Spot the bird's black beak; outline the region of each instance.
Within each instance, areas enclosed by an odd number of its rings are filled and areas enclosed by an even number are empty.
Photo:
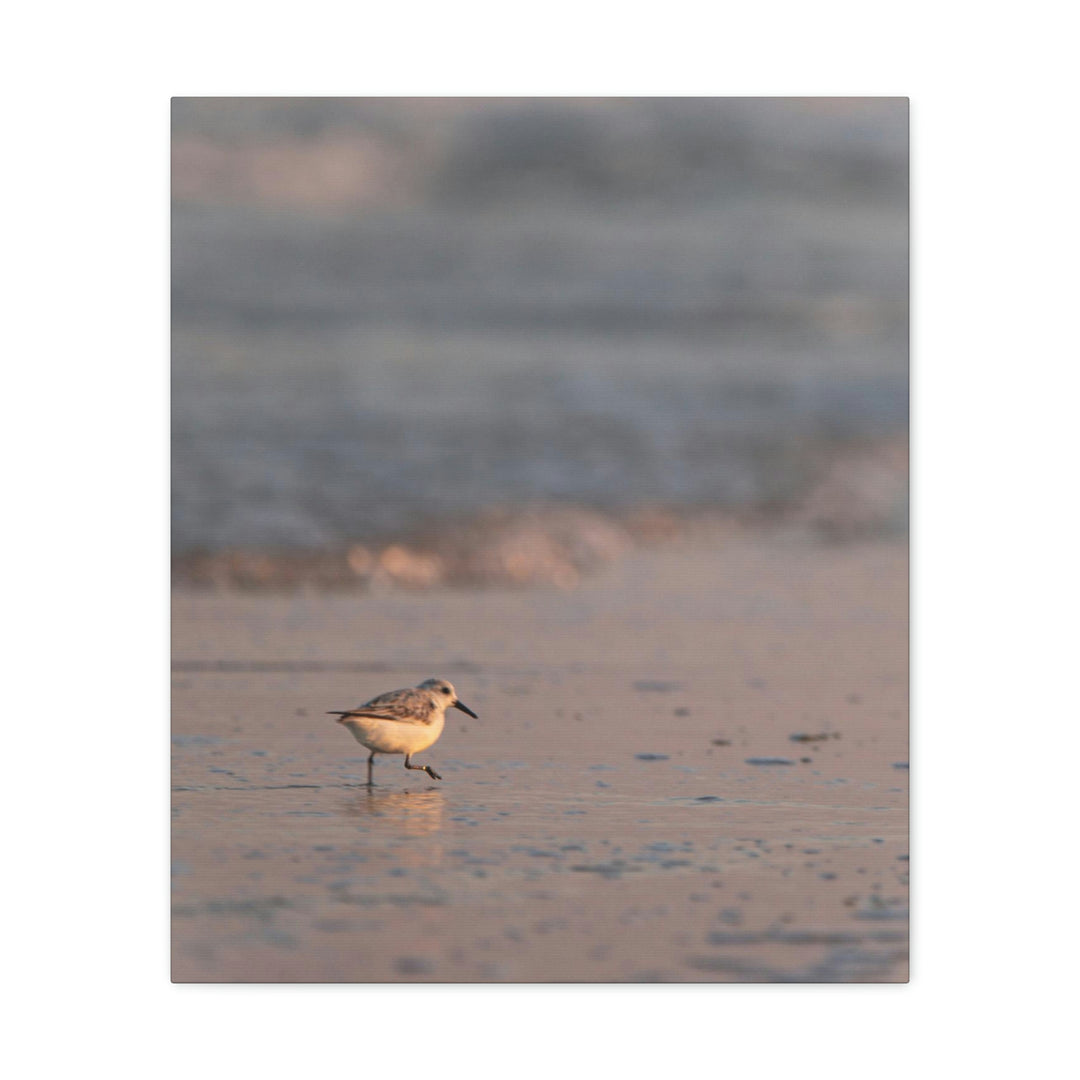
[[[462,711],[471,717],[477,718],[477,714],[476,714],[459,700],[456,700],[453,704],[454,707]]]

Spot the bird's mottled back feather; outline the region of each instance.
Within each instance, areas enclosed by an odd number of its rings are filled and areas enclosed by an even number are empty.
[[[368,717],[376,719],[411,724],[429,724],[434,720],[436,708],[430,692],[414,688],[405,688],[381,694],[343,716],[341,720],[347,720],[352,717]]]

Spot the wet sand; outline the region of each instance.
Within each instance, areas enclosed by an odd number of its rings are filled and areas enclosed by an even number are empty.
[[[552,588],[271,594],[173,593],[173,979],[180,982],[903,981],[907,978],[908,883],[907,548],[891,541],[820,547],[797,536],[734,536],[635,552],[569,592]],[[441,740],[417,759],[442,773],[442,783],[403,769],[401,758],[378,758],[373,789],[364,788],[366,751],[325,713],[433,675],[449,678],[480,719],[452,712]]]

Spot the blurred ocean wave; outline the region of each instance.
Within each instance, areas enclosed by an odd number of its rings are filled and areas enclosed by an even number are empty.
[[[908,392],[907,267],[907,109],[905,101],[668,100],[648,101],[376,101],[179,99],[174,106],[173,318],[173,543],[177,556],[245,549],[343,552],[350,544],[380,545],[482,514],[558,504],[624,516],[639,507],[745,511],[801,507],[859,447],[871,462],[906,433]],[[903,531],[905,513],[889,511],[882,527]]]

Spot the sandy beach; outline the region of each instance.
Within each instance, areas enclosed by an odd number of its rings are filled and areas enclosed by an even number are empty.
[[[799,535],[733,534],[635,551],[575,587],[253,593],[176,590],[173,595],[173,979],[180,982],[899,981],[907,980],[908,790],[907,548],[895,540],[824,546]],[[452,712],[441,740],[417,759],[441,772],[442,783],[403,770],[401,758],[378,758],[373,789],[363,787],[366,753],[327,713],[434,675],[449,678],[480,719]]]

